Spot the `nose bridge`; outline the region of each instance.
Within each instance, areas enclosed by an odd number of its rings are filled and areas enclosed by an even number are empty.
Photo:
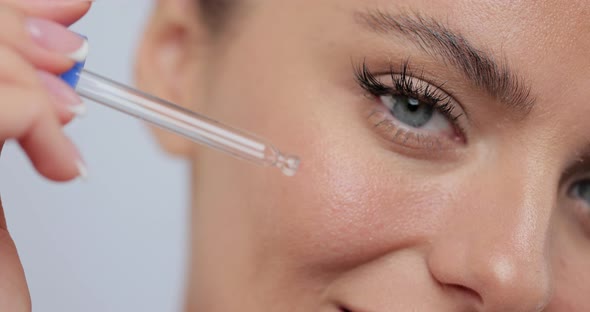
[[[510,163],[498,162],[479,171],[463,188],[465,194],[456,205],[455,213],[433,247],[429,260],[429,264],[434,277],[441,283],[469,289],[478,294],[483,303],[484,311],[539,311],[550,299],[551,291],[549,259],[547,253],[549,225],[555,199],[557,178],[530,159],[518,159],[513,158]]]

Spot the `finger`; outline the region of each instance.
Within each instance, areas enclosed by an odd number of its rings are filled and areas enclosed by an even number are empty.
[[[85,112],[85,108],[79,96],[66,84],[63,81],[52,74],[42,71],[38,71],[21,56],[13,51],[0,47],[0,68],[3,68],[0,72],[0,81],[6,84],[28,88],[32,90],[39,89],[42,94],[48,93],[51,97],[51,102],[62,125],[70,122],[75,115],[80,115]],[[10,94],[3,94],[5,99],[9,98]],[[19,123],[19,118],[14,120]],[[19,73],[17,76],[12,73]]]
[[[85,114],[86,108],[81,99],[68,84],[59,78],[47,72],[39,71],[38,74],[43,85],[50,94],[52,98],[52,104],[56,111],[61,124],[64,125],[68,123],[76,116],[81,116]]]
[[[31,133],[19,141],[21,146],[28,156],[37,171],[42,175],[49,179],[56,181],[68,181],[79,177],[86,178],[86,167],[83,162],[78,151],[70,139],[65,136],[57,120],[47,119],[42,119],[33,129]]]
[[[52,107],[51,98],[42,91],[35,91],[14,87],[0,86],[0,93],[6,99],[11,99],[3,103],[2,114],[0,114],[0,141],[16,137],[38,172],[49,179],[57,181],[68,181],[81,175],[84,167],[83,163],[76,149],[70,140],[64,134],[56,113]]]
[[[35,67],[16,51],[13,50],[8,47],[0,45],[0,82],[3,84],[15,85],[34,88],[40,86],[39,82],[36,78],[36,71]]]
[[[0,311],[31,312],[31,302],[29,293],[23,268],[20,261],[16,247],[6,228],[6,221],[4,215],[4,211],[0,199],[0,291]]]
[[[0,4],[5,4],[20,10],[24,12],[27,15],[50,19],[64,25],[69,25],[78,20],[87,13],[91,5],[92,0],[0,0]]]
[[[23,268],[20,261],[16,247],[8,232],[0,229],[0,311],[31,312],[31,301]]]
[[[75,62],[84,60],[88,52],[88,46],[86,40],[79,35],[72,32],[63,26],[52,21],[41,19],[28,17],[22,12],[14,8],[0,5],[0,19],[2,22],[2,27],[0,30],[0,45],[14,50],[18,52],[28,61],[41,70],[45,70],[56,74],[65,72],[73,66]]]

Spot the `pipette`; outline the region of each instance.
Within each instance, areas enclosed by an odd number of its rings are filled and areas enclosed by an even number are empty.
[[[169,102],[129,87],[83,69],[84,61],[77,64],[72,70],[61,77],[72,86],[81,97],[104,105],[185,137],[193,141],[226,153],[238,158],[249,161],[262,166],[272,166],[278,168],[287,176],[292,176],[296,173],[300,163],[299,157],[283,154],[274,146],[255,136],[228,126],[205,116],[201,115]]]

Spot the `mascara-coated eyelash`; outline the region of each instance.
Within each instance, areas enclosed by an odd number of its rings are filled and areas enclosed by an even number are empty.
[[[405,62],[397,72],[392,66],[385,74],[373,74],[364,61],[361,67],[356,68],[355,75],[358,84],[373,98],[382,104],[370,114],[369,119],[375,128],[389,141],[414,149],[424,149],[431,150],[437,148],[444,149],[456,147],[458,143],[466,143],[465,132],[458,121],[464,115],[456,111],[462,111],[455,100],[439,86],[429,83],[419,75],[415,75],[410,71],[409,62]]]
[[[413,78],[412,80],[413,75],[409,68],[409,62],[404,62],[398,74],[391,65],[388,75],[390,75],[392,82],[392,86],[386,85],[373,74],[368,68],[366,62],[363,62],[361,66],[356,71],[355,75],[357,81],[362,88],[373,96],[379,97],[385,95],[402,95],[411,97],[415,97],[428,103],[436,107],[442,113],[453,122],[462,117],[462,114],[454,113],[455,109],[451,104],[451,97],[448,95],[443,95],[435,91],[443,86],[432,87],[432,85],[418,86]],[[419,75],[416,79],[423,80]]]

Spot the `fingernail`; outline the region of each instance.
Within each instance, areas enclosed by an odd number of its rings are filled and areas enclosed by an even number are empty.
[[[79,117],[85,116],[87,111],[86,108],[86,106],[82,104],[75,106],[71,106],[69,107],[69,111],[73,113],[75,115]]]
[[[80,152],[79,151],[73,143],[72,141],[69,141],[70,149],[73,156],[75,166],[76,166],[78,173],[78,178],[85,181],[87,180],[89,175],[87,167],[81,156]]]
[[[62,25],[52,21],[36,18],[28,18],[26,24],[27,24],[27,28],[33,39],[38,45],[48,50],[66,55],[73,60],[77,62],[81,62],[85,60],[88,54],[88,43],[86,39],[72,32]]]
[[[78,175],[81,180],[86,181],[88,180],[88,171],[86,165],[80,160],[79,159],[76,163],[79,175]]]
[[[70,86],[57,77],[47,72],[39,71],[38,73],[42,82],[47,89],[56,99],[59,105],[65,105],[66,109],[72,113],[77,116],[83,116],[86,112],[86,108],[81,99],[74,91]]]

